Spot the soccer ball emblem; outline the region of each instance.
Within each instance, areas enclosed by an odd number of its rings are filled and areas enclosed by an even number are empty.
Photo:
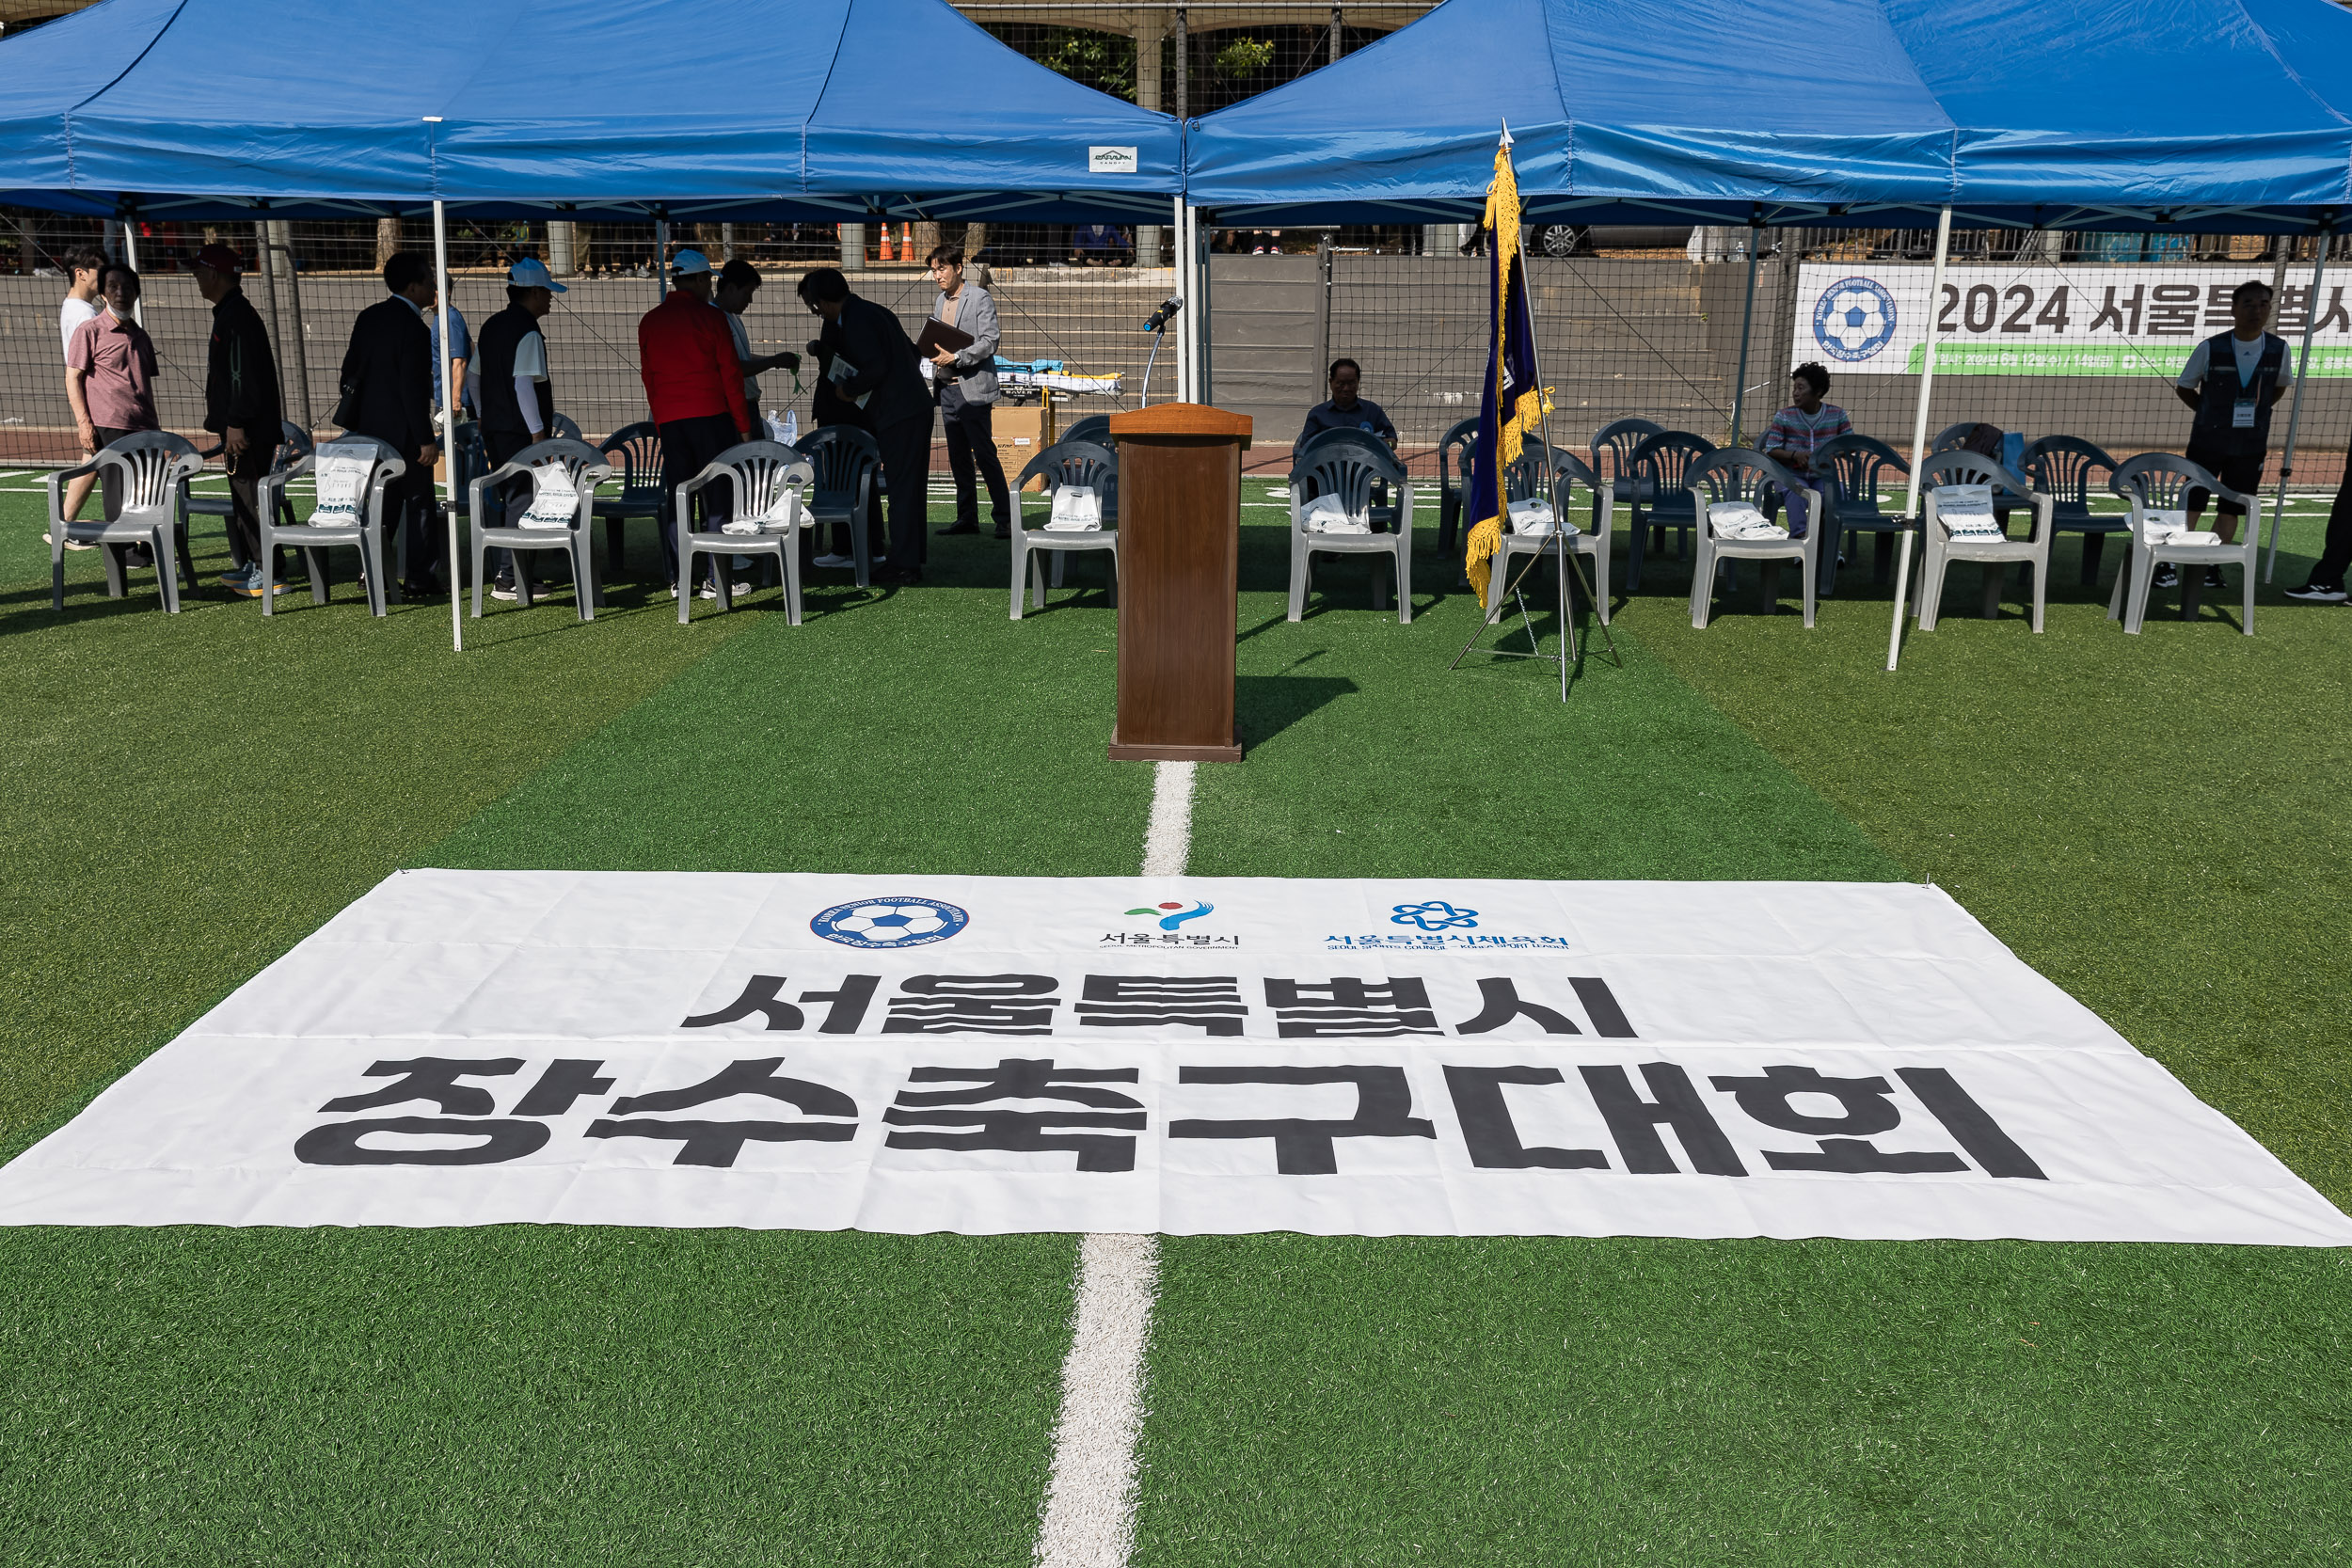
[[[905,948],[943,941],[962,929],[970,918],[961,908],[930,899],[911,897],[886,897],[834,907],[819,913],[811,922],[812,932],[827,940],[860,948]]]
[[[1814,327],[1818,343],[1835,358],[1849,362],[1868,358],[1883,349],[1894,334],[1897,314],[1893,300],[1884,288],[1870,278],[1849,277],[1824,291],[1816,309]]]

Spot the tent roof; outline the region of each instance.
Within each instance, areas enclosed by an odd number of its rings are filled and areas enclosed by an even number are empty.
[[[190,216],[345,216],[415,211],[438,197],[473,214],[647,218],[659,206],[679,220],[978,217],[1067,222],[1081,216],[1161,218],[1181,183],[1181,135],[1174,120],[1088,88],[1017,55],[939,0],[109,0],[0,45],[0,70],[12,86],[0,119],[0,166],[8,170],[10,202],[110,210],[128,192],[145,212]]]
[[[1894,228],[1928,226],[1947,200],[1957,222],[2109,230],[2156,227],[2242,232],[2352,225],[2352,15],[2324,0],[1784,0],[1763,10],[1729,0],[1450,0],[1420,20],[1328,68],[1198,120],[1188,134],[1190,199],[1237,221],[1409,222],[1476,220],[1500,120],[1507,120],[1530,220],[1583,223],[1681,221]]]

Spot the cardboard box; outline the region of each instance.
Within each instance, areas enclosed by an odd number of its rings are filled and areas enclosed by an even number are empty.
[[[999,403],[992,414],[992,429],[999,460],[1009,483],[1016,482],[1021,472],[1047,445],[1042,427],[1042,409],[1037,404],[1015,405]],[[1041,480],[1032,479],[1029,487],[1034,491],[1042,489]]]

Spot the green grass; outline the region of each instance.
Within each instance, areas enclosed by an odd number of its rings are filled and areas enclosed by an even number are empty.
[[[1169,1240],[1152,1354],[1137,1563],[2323,1563],[2346,1552],[2347,1264],[2336,1255],[2265,1249],[1931,1243],[1333,1240],[1281,1236]],[[1473,611],[1426,549],[1413,626],[1369,612],[1362,566],[1330,569],[1306,622],[1283,622],[1278,511],[1247,513],[1239,697],[1248,761],[1201,772],[1192,869],[1207,875],[1936,879],[2010,943],[2342,1202],[2352,1201],[2338,945],[2343,612],[2264,599],[2257,639],[2160,620],[2128,640],[2063,583],[2046,636],[1973,619],[1963,568],[1938,632],[1910,638],[1900,676],[1883,673],[1887,603],[1856,570],[1814,633],[1737,605],[1693,634],[1670,566],[1617,619],[1624,668],[1588,660],[1565,708],[1546,668],[1476,657],[1448,674]],[[20,1149],[387,872],[407,864],[1103,875],[1136,867],[1151,773],[1107,761],[1114,627],[1094,588],[1010,624],[998,546],[942,542],[926,588],[882,596],[819,589],[800,629],[762,607],[676,626],[672,602],[624,585],[594,626],[557,601],[469,625],[467,655],[449,654],[446,607],[259,615],[213,593],[177,620],[93,595],[85,555],[71,614],[55,620],[30,498],[0,493],[0,705],[8,718],[0,1158]],[[0,1230],[0,1562],[970,1563],[1025,1561],[1043,1482],[1074,1254],[1070,1241],[505,1227],[465,1231]]]

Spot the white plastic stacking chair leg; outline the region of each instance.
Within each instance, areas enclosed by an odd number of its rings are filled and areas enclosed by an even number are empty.
[[[1690,603],[1692,627],[1705,630],[1710,621],[1716,562],[1713,536],[1703,528],[1697,540]]]
[[[568,550],[573,571],[578,617],[582,622],[592,621],[600,592],[594,565],[592,531],[585,526],[574,525]]]
[[[1031,548],[1027,557],[1026,589],[1030,596],[1028,609],[1042,610],[1046,602],[1046,573],[1044,558],[1051,554],[1057,562],[1060,552]]]
[[[2153,578],[2156,564],[2154,549],[2142,547],[2134,549],[2131,564],[2131,579],[2125,610],[2123,630],[2130,635],[2137,635],[2141,632],[2149,601],[2153,593]]]
[[[2255,571],[2253,560],[2250,556],[2242,572],[2243,585],[2242,633],[2247,636],[2253,635],[2252,624],[2255,599]]]
[[[2042,559],[2029,562],[2027,567],[2033,578],[2033,589],[2031,606],[2031,630],[2038,635],[2043,632],[2046,597],[2046,586],[2048,557],[2046,551]]]
[[[1399,625],[1409,625],[1412,618],[1411,593],[1411,536],[1408,527],[1404,531],[1394,553]]]
[[[1819,573],[1820,537],[1817,531],[1801,557],[1803,592],[1803,623],[1805,628],[1810,629],[1815,627],[1818,598],[1817,588]]]
[[[1943,532],[1940,526],[1931,521],[1923,531],[1925,546],[1919,569],[1918,595],[1915,609],[1917,627],[1922,631],[1933,631],[1940,617],[1940,603],[1947,583],[1950,560],[1943,540],[1935,536]]]
[[[1303,532],[1295,528],[1293,532],[1287,620],[1295,623],[1302,620],[1306,598],[1310,586],[1311,553],[1310,543]]]
[[[1028,547],[1021,531],[1016,531],[1011,542],[1010,562],[1011,568],[1009,604],[1009,618],[1015,621],[1023,619],[1025,597],[1028,591]]]

